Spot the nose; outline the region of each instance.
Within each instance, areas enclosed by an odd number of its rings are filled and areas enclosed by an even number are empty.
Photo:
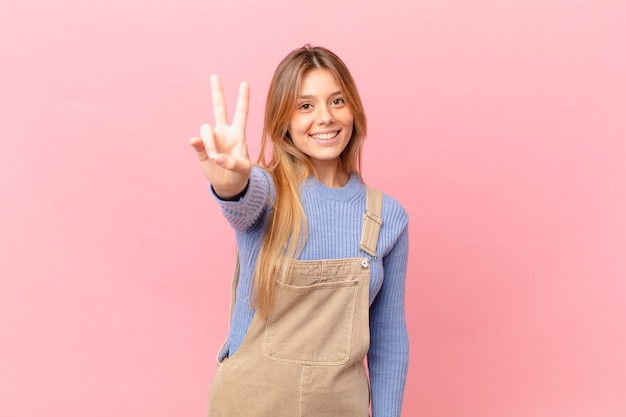
[[[333,117],[332,112],[329,106],[325,105],[323,105],[318,107],[319,111],[318,116],[318,124],[330,124],[334,121]]]

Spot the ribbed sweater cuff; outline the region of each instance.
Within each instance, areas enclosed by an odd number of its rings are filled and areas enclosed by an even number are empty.
[[[267,178],[260,169],[253,168],[251,172],[246,192],[237,200],[233,201],[222,200],[216,195],[211,186],[208,186],[213,197],[219,204],[225,217],[230,223],[235,230],[246,230],[257,221],[267,205],[270,186]]]

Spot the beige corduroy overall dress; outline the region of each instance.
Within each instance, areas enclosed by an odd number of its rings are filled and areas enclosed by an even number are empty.
[[[220,363],[213,382],[209,399],[209,417],[369,417],[369,383],[363,362],[369,348],[369,282],[370,270],[369,257],[358,258],[309,261],[291,260],[286,278],[276,281],[275,303],[265,320],[256,313],[242,344],[235,354]],[[364,216],[360,250],[372,257],[376,257],[376,246],[381,225],[382,193],[367,186],[367,208]],[[239,264],[237,263],[231,294],[231,316],[238,280]]]

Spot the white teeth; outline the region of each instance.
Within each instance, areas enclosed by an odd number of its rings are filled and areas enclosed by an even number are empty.
[[[339,131],[334,131],[336,132],[325,133],[310,135],[311,138],[315,140],[329,140],[337,136],[338,132]]]

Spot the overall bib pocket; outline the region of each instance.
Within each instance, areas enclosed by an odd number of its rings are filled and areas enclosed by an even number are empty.
[[[277,281],[275,303],[267,318],[262,350],[267,359],[285,362],[313,365],[340,365],[346,363],[350,358],[356,302],[358,293],[359,281],[354,278],[343,281],[327,282],[304,286],[294,286]]]

